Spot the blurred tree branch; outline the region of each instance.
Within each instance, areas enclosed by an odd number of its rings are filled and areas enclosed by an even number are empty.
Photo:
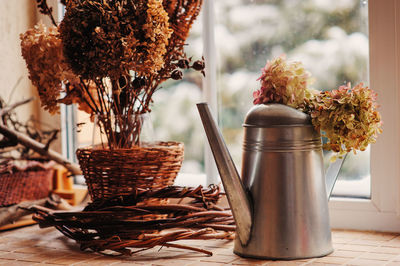
[[[79,165],[77,165],[53,150],[49,149],[51,142],[55,140],[59,131],[60,130],[53,130],[46,132],[42,132],[33,125],[33,126],[28,123],[23,124],[12,116],[16,116],[11,112],[19,106],[31,102],[33,98],[21,101],[8,106],[6,106],[4,102],[0,97],[0,133],[5,137],[0,142],[0,149],[2,149],[1,154],[15,150],[21,152],[20,159],[31,159],[32,155],[29,150],[31,150],[43,156],[45,159],[52,160],[64,166],[74,175],[81,173]],[[24,149],[18,149],[18,144],[22,145]],[[40,142],[46,142],[44,144]]]

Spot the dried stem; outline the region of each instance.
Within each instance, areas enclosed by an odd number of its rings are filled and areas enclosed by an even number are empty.
[[[172,242],[185,239],[233,239],[235,228],[233,218],[230,212],[219,210],[222,208],[214,208],[216,202],[220,196],[219,188],[214,186],[204,189],[200,186],[196,188],[189,188],[172,186],[163,189],[151,190],[137,190],[131,194],[119,195],[100,202],[91,203],[82,212],[68,212],[54,211],[43,207],[35,206],[30,209],[35,212],[34,218],[41,227],[53,226],[66,236],[75,240],[81,245],[81,250],[90,249],[97,252],[112,250],[121,254],[130,255],[156,246],[186,249],[211,255],[212,253],[205,250]],[[190,198],[194,200],[187,204],[163,204],[157,205],[145,203],[148,199],[162,198]],[[200,201],[202,207],[197,207]],[[140,249],[135,251],[131,248]]]
[[[57,195],[53,194],[48,197],[43,199],[31,201],[26,201],[7,207],[0,208],[0,226],[15,222],[20,218],[26,215],[30,214],[29,208],[34,205],[37,206],[49,206],[53,208],[57,208],[61,204],[65,204],[61,198]]]
[[[41,13],[48,16],[50,19],[53,25],[57,27],[57,24],[53,16],[52,12],[52,8],[48,6],[47,1],[45,0],[36,0],[37,4],[38,9],[39,8],[40,13]]]
[[[202,249],[188,246],[176,244],[169,243],[166,243],[162,245],[168,247],[173,247],[182,249],[186,249],[202,253],[204,253],[209,256],[212,256],[213,254],[212,252]]]
[[[33,150],[51,160],[53,160],[67,168],[72,174],[76,175],[81,173],[79,165],[69,161],[60,154],[50,149],[46,149],[46,145],[43,144],[21,133],[11,129],[3,125],[0,125],[0,134],[2,134],[9,139],[16,141],[24,146],[29,148]]]
[[[7,114],[11,111],[15,109],[15,108],[30,102],[33,101],[34,98],[31,98],[18,102],[15,103],[0,109],[0,117],[2,117],[6,114]]]

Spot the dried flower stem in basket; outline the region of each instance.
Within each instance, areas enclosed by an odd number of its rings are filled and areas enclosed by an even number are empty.
[[[204,63],[201,59],[192,64],[183,50],[190,28],[200,11],[202,0],[187,1],[161,0],[132,1],[122,0],[109,1],[91,0],[65,0],[66,10],[64,18],[58,26],[49,28],[39,25],[21,35],[22,54],[27,64],[31,80],[37,88],[44,108],[53,113],[58,112],[60,103],[67,104],[78,104],[78,108],[88,113],[93,117],[99,115],[99,125],[106,134],[109,148],[128,148],[139,144],[139,139],[141,124],[137,123],[132,127],[120,127],[128,122],[122,119],[117,120],[118,128],[108,122],[115,116],[119,117],[135,115],[150,112],[153,95],[163,81],[170,79],[182,79],[181,69],[192,68],[204,74]],[[38,6],[42,13],[52,16],[45,0],[37,0]],[[132,135],[136,136],[130,141]]]

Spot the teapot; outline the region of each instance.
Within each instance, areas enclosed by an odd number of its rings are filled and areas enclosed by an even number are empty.
[[[233,252],[239,256],[263,259],[282,259],[286,260],[319,257],[333,253],[329,220],[328,201],[342,163],[344,159],[339,159],[329,166],[325,178],[323,162],[321,135],[313,127],[310,116],[294,108],[280,104],[269,104],[255,105],[247,114],[243,125],[244,132],[241,179],[238,173],[220,132],[210,112],[207,103],[197,104],[201,118],[228,200],[236,225],[236,236]]]

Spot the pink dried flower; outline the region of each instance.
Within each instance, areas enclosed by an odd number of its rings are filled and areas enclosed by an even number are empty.
[[[313,81],[309,72],[304,69],[303,65],[299,62],[287,62],[286,57],[283,55],[271,61],[268,61],[264,68],[262,70],[262,74],[259,78],[262,87],[253,94],[254,99],[253,104],[277,103],[281,103],[292,107],[297,108],[304,104],[304,99],[307,97],[311,97],[312,91],[307,88]]]

